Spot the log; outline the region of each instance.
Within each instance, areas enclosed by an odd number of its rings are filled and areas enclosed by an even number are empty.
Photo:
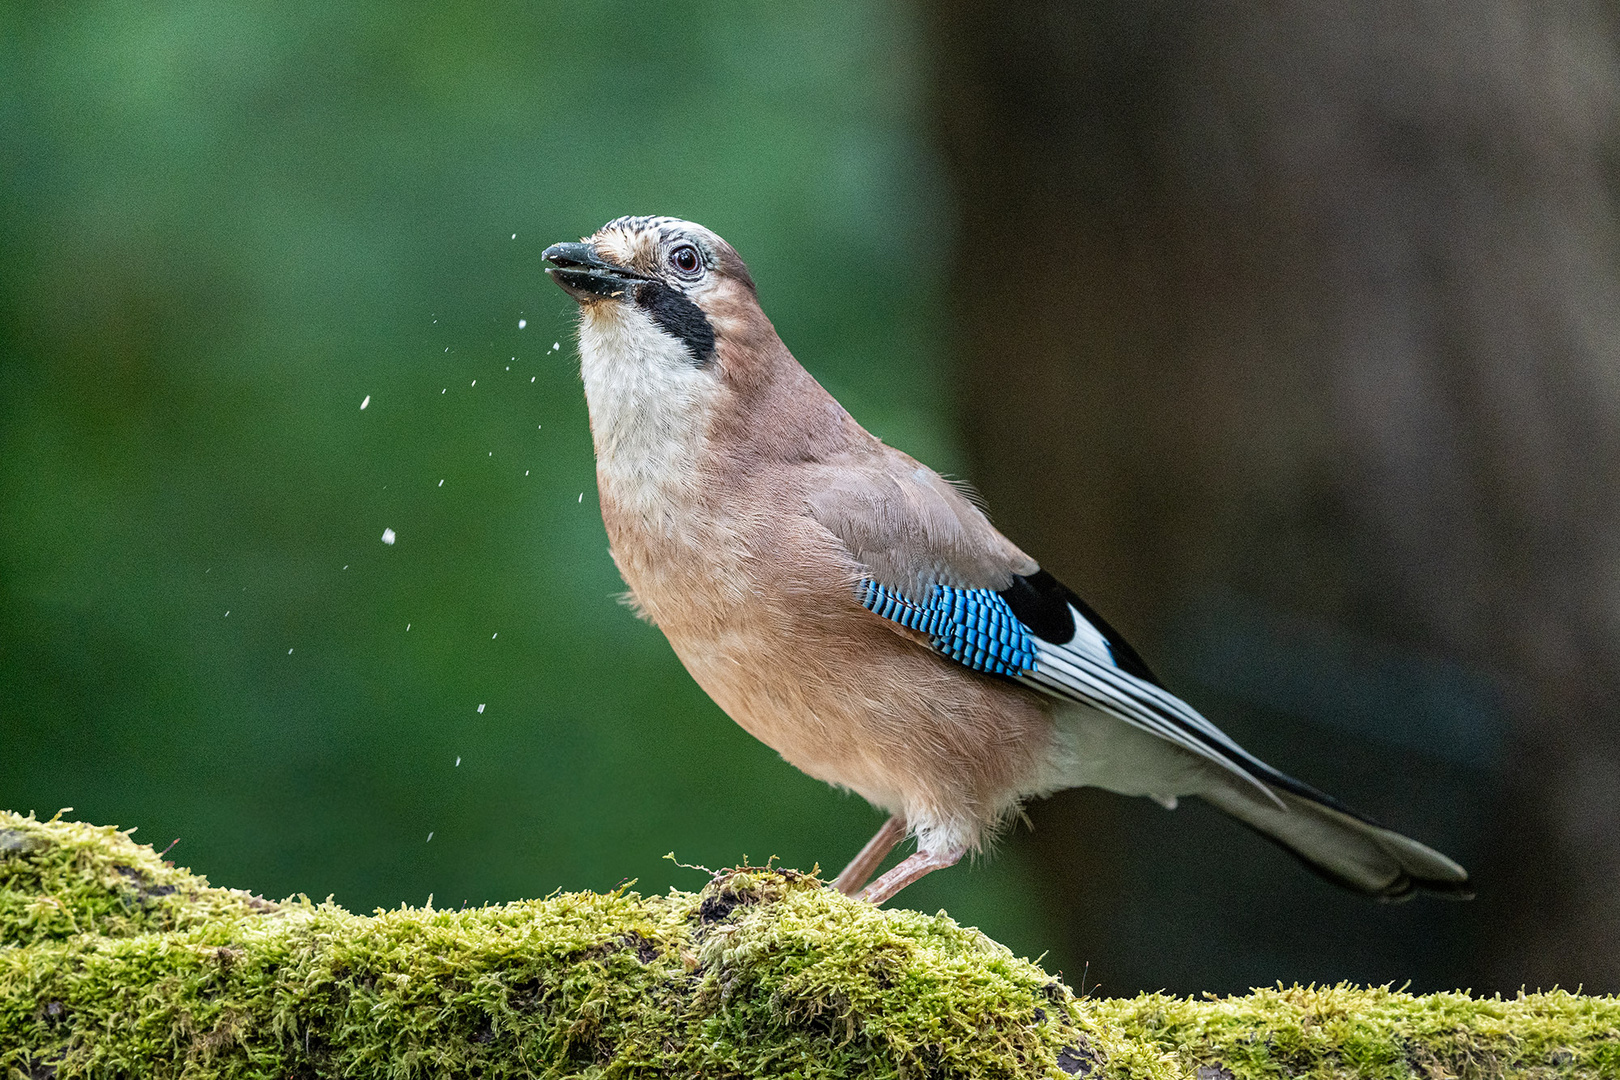
[[[1490,999],[1455,993],[1415,996],[1389,988],[1278,986],[1231,998],[1146,995],[1126,1000],[1080,996],[1036,965],[948,916],[874,907],[836,894],[810,873],[752,865],[719,872],[699,893],[575,893],[461,910],[405,907],[364,916],[301,896],[278,902],[210,884],[112,827],[0,812],[0,1075],[15,1080],[109,1077],[661,1077],[1167,1078],[1620,1076],[1620,1000],[1556,991]]]

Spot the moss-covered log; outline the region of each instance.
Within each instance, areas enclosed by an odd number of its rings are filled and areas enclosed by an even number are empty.
[[[947,917],[870,908],[793,871],[745,868],[720,874],[698,895],[574,894],[460,911],[406,908],[365,917],[302,898],[276,903],[210,885],[111,828],[0,814],[0,1074],[11,1080],[79,1077],[451,1077],[455,1076],[866,1077],[1472,1077],[1529,1076],[1620,1077],[1620,1001],[1554,992],[1503,1000],[1344,987],[1275,989],[1230,999],[1083,999],[1030,963]]]

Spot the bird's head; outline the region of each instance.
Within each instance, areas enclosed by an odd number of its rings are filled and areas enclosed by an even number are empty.
[[[579,243],[555,243],[542,256],[550,265],[545,272],[581,306],[583,335],[613,337],[627,352],[649,359],[657,354],[703,368],[714,363],[721,340],[746,337],[759,313],[754,284],[744,263],[728,243],[705,227],[671,217],[619,217]]]
[[[693,463],[701,448],[741,456],[768,443],[775,453],[804,456],[817,441],[847,437],[848,415],[790,355],[761,309],[747,268],[727,241],[702,226],[670,217],[623,217],[577,243],[558,243],[544,250],[548,275],[579,304],[581,369],[600,475],[622,477],[615,489],[623,502],[631,489],[641,490],[653,504],[697,475]]]

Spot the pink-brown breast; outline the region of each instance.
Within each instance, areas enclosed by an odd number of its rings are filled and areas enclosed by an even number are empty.
[[[860,572],[837,539],[808,515],[792,469],[783,465],[764,476],[709,476],[707,505],[676,535],[663,535],[646,529],[604,489],[603,508],[615,560],[644,614],[663,630],[688,671],[731,718],[810,776],[851,789],[880,807],[905,814],[915,825],[933,823],[970,844],[1040,784],[1054,735],[1050,707],[1039,695],[957,666],[858,604],[853,585]]]

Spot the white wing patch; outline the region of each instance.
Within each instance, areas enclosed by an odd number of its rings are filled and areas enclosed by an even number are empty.
[[[1147,679],[1121,669],[1104,632],[1071,603],[1065,604],[1073,629],[1042,616],[1041,621],[1053,636],[1068,632],[1069,640],[1060,645],[1039,636],[1017,615],[1006,595],[989,589],[935,585],[928,596],[914,600],[867,577],[856,589],[860,604],[885,619],[927,635],[934,651],[973,670],[1014,680],[1054,697],[1082,704],[1160,738],[1235,774],[1282,808],[1282,802],[1259,777],[1277,781],[1279,775],[1247,752],[1184,702]]]
[[[1070,604],[1069,610],[1074,620],[1075,635],[1065,646],[1051,646],[1044,642],[1040,643],[1050,648],[1059,648],[1082,652],[1098,663],[1111,667],[1118,667],[1110,647],[1101,631],[1096,627]]]
[[[1035,666],[1017,677],[1017,681],[1055,697],[1084,704],[1151,733],[1219,765],[1250,783],[1281,808],[1284,804],[1255,773],[1268,774],[1272,771],[1180,698],[1119,668],[1103,634],[1070,604],[1076,632],[1068,643],[1057,645],[1030,634],[1035,653]]]

